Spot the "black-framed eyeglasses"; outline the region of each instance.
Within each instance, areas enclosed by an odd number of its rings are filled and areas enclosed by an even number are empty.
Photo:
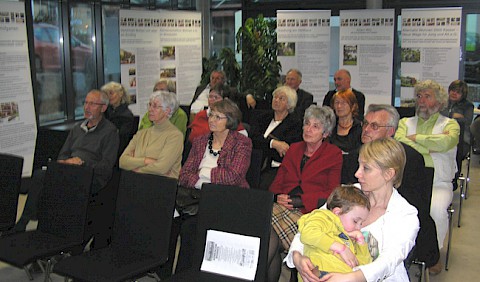
[[[375,131],[379,129],[379,128],[386,127],[393,127],[390,125],[379,125],[379,124],[375,122],[369,123],[368,121],[364,120],[362,123],[362,128],[364,129],[368,127],[370,124],[371,129]]]

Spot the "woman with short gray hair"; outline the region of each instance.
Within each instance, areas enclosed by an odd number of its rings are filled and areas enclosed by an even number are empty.
[[[174,125],[170,123],[169,119],[172,114],[172,110],[177,102],[175,94],[167,91],[157,91],[150,95],[150,100],[148,107],[149,119],[153,122],[153,126],[137,132],[137,133],[130,142],[120,158],[120,168],[127,170],[131,170],[140,173],[153,174],[175,178],[179,178],[183,148],[183,135]]]

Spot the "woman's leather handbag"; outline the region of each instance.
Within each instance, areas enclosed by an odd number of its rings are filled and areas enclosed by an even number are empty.
[[[176,208],[178,212],[182,215],[188,215],[192,216],[197,214],[201,192],[201,190],[193,188],[189,188],[182,186],[178,186],[176,198]]]

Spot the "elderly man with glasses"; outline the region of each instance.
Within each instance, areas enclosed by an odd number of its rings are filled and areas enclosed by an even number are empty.
[[[91,190],[92,195],[103,189],[112,176],[113,168],[116,162],[119,143],[119,137],[116,126],[102,116],[108,107],[109,99],[107,94],[99,90],[92,90],[87,94],[84,104],[84,114],[85,120],[75,125],[70,132],[62,148],[59,153],[57,160],[60,163],[91,167],[94,169],[94,177]],[[35,171],[32,179],[33,185],[29,186],[28,196],[22,216],[15,226],[12,232],[24,231],[28,223],[31,219],[36,219],[38,201],[43,187],[43,179],[46,171]]]

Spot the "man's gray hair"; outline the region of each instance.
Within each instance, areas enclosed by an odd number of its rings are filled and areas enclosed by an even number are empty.
[[[164,112],[168,107],[170,110],[169,116],[169,119],[178,108],[179,107],[179,103],[176,97],[175,93],[159,90],[161,91],[156,91],[152,93],[150,97],[150,101],[158,101],[161,105]]]
[[[396,132],[399,122],[400,116],[397,110],[393,106],[386,104],[370,104],[368,107],[366,114],[370,113],[371,112],[385,111],[389,114],[389,119],[386,124],[393,127]]]
[[[288,75],[290,72],[295,72],[297,74],[300,79],[302,79],[302,75],[301,71],[295,68],[292,68],[288,70],[286,74]]]
[[[304,124],[310,119],[315,119],[319,121],[323,126],[324,133],[330,135],[335,126],[336,122],[336,117],[334,112],[330,107],[326,106],[322,106],[320,107],[316,105],[311,105],[306,109],[304,117]]]
[[[444,87],[437,82],[433,80],[423,80],[425,81],[420,81],[416,83],[414,87],[414,92],[416,96],[419,92],[426,90],[431,90],[434,92],[436,101],[440,104],[440,106],[439,111],[443,110],[448,104],[448,94]]]

